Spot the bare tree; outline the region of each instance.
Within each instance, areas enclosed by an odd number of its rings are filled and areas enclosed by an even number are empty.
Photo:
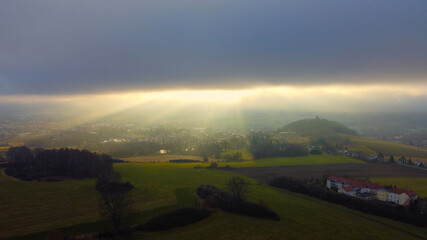
[[[233,196],[235,198],[242,201],[246,200],[247,195],[249,188],[249,183],[250,182],[241,177],[237,176],[232,176],[234,177],[230,177],[228,181],[227,186],[230,192]]]
[[[114,232],[118,230],[123,219],[125,217],[129,215],[134,212],[134,204],[131,198],[129,193],[134,187],[128,182],[122,182],[121,178],[119,173],[113,173],[110,178],[106,178],[103,175],[103,178],[99,178],[97,186],[101,185],[104,187],[98,189],[101,193],[101,197],[99,205],[100,214],[105,217],[111,220],[113,224]]]

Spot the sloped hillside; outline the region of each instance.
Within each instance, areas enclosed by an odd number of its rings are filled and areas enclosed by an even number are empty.
[[[282,131],[290,131],[295,133],[301,136],[307,136],[322,137],[340,134],[356,135],[356,131],[347,127],[340,123],[334,121],[330,121],[326,119],[321,119],[317,117],[314,119],[306,119],[297,121],[289,124],[283,127]]]

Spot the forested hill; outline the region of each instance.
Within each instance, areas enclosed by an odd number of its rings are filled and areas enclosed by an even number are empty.
[[[314,119],[306,119],[297,121],[289,124],[283,127],[282,131],[289,131],[294,132],[301,136],[312,136],[319,137],[326,136],[335,135],[339,133],[345,134],[356,135],[356,131],[347,127],[340,123],[334,121],[330,121],[326,119],[321,119],[317,117]]]

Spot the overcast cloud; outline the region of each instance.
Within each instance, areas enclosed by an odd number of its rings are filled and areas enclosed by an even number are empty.
[[[6,95],[23,94],[74,94],[109,91],[182,88],[207,89],[243,88],[261,85],[297,85],[362,83],[424,83],[427,75],[427,1],[371,1],[320,1],[316,0],[306,1],[198,1],[109,1],[104,0],[60,1],[34,1],[2,0],[0,4],[0,94]]]

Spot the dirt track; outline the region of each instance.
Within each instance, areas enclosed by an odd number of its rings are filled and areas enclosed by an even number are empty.
[[[235,168],[228,170],[264,181],[268,181],[278,177],[286,176],[303,179],[306,178],[319,178],[326,174],[338,176],[359,177],[427,177],[427,170],[413,167],[403,166],[396,164],[374,164],[368,163],[364,164],[354,163],[349,163],[345,164],[312,165],[290,166],[264,167]]]

